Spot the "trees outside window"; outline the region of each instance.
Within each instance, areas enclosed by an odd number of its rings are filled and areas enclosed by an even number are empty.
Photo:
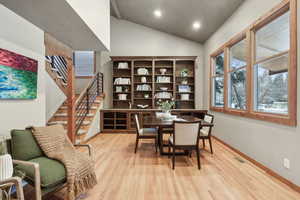
[[[246,54],[247,50],[246,45],[246,39],[242,39],[242,40],[230,47],[230,56],[229,67],[228,78],[229,82],[228,93],[228,104],[229,108],[236,109],[240,109],[245,110],[246,108],[246,76],[247,58]]]
[[[213,89],[213,93],[212,104],[216,107],[223,107],[224,105],[224,53],[221,53],[213,58],[214,67],[213,72],[212,81]]]
[[[288,114],[288,77],[289,59],[290,37],[290,19],[289,21],[290,12],[287,12],[256,31],[255,36],[255,49],[256,51],[254,69],[254,110],[261,112],[265,112],[281,114]]]

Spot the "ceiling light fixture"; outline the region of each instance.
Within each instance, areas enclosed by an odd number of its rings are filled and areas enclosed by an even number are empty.
[[[193,28],[196,30],[198,30],[201,26],[200,22],[197,21],[193,23]]]
[[[154,13],[155,17],[160,18],[162,15],[161,10],[158,10],[158,9],[154,11]]]

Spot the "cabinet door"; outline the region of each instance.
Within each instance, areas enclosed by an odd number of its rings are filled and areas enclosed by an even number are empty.
[[[116,119],[115,128],[117,130],[125,130],[127,129],[128,119],[127,112],[116,112],[115,115],[116,116],[115,121]]]
[[[101,130],[114,130],[115,128],[115,114],[114,112],[104,111],[102,113],[102,117],[103,121],[101,126],[103,129]]]

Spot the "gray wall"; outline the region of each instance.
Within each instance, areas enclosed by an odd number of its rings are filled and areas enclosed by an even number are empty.
[[[5,7],[0,4],[0,26],[6,28],[1,28],[0,35],[0,47],[7,50],[29,57],[38,61],[38,85],[37,98],[33,100],[1,100],[0,103],[0,135],[9,135],[11,129],[22,129],[30,125],[41,126],[45,125],[46,119],[45,86],[46,76],[44,56],[45,55],[44,40],[44,32],[24,19],[20,17]]]
[[[105,91],[107,95],[104,106],[106,108],[111,106],[112,86],[112,80],[111,62],[109,56],[199,56],[195,77],[201,77],[196,80],[197,88],[196,94],[197,104],[197,108],[202,108],[203,106],[202,98],[203,94],[203,77],[203,45],[165,33],[140,25],[124,20],[119,20],[113,17],[111,19],[111,52],[102,52],[101,59],[101,71],[104,72],[105,78]]]
[[[216,120],[216,125],[214,129],[213,134],[227,143],[281,175],[296,184],[300,186],[300,130],[299,126],[293,127],[284,126],[271,123],[214,112]],[[205,79],[208,84],[209,66],[209,55],[236,34],[244,29],[262,15],[282,1],[279,0],[246,0],[240,7],[223,26],[220,27],[216,33],[211,36],[209,40],[205,44]],[[204,101],[206,107],[208,107],[209,86],[206,83],[204,90],[205,90]],[[283,166],[283,161],[284,157],[290,159],[290,169],[285,169]],[[299,113],[300,109],[299,105],[300,101],[300,87],[298,87],[298,125],[299,123]],[[298,63],[300,59],[300,51],[298,51]],[[300,69],[298,66],[298,77],[300,77]],[[298,15],[298,28],[300,20]],[[298,13],[300,10],[298,4]],[[298,41],[298,50],[299,48],[299,40]],[[300,35],[298,31],[298,39]]]

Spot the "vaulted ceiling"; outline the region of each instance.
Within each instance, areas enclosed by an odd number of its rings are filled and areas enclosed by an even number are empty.
[[[111,14],[116,17],[123,19],[171,34],[191,40],[202,43],[206,41],[233,13],[245,0],[111,0]],[[201,28],[197,30],[193,30],[192,23],[199,20]],[[162,15],[160,18],[154,17],[153,12],[157,9],[161,10]]]

